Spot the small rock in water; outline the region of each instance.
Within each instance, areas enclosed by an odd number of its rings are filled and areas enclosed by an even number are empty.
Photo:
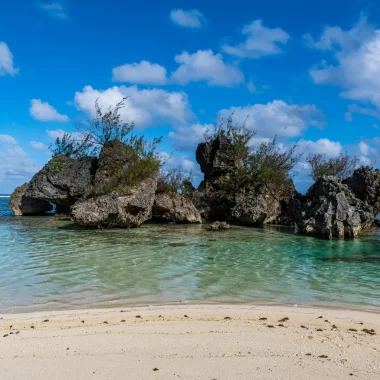
[[[230,229],[231,227],[228,223],[224,222],[220,222],[219,221],[212,223],[209,228],[209,231],[215,232],[218,231],[224,231]]]

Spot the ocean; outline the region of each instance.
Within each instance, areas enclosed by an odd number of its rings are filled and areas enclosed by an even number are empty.
[[[13,217],[7,208],[9,198],[0,198],[0,312],[6,312],[59,309],[72,309],[86,307],[113,307],[132,304],[155,304],[175,302],[199,303],[204,302],[338,306],[369,309],[380,308],[380,230],[373,230],[355,240],[329,241],[307,236],[295,235],[291,229],[271,226],[260,228],[250,228],[234,226],[231,230],[221,233],[210,233],[204,225],[144,225],[139,229],[89,230],[78,228],[69,222],[57,221],[50,217]]]

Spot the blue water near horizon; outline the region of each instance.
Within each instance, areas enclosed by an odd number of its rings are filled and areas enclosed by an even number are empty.
[[[331,306],[380,310],[380,259],[380,230],[372,230],[355,240],[329,241],[295,234],[289,229],[270,226],[259,228],[234,227],[223,233],[210,233],[204,225],[143,225],[140,229],[88,230],[75,227],[69,222],[58,221],[51,217],[14,217],[7,208],[9,199],[0,197],[0,312],[82,308],[87,307],[113,307],[131,304],[156,304],[174,302],[229,302],[263,304],[289,304]],[[352,258],[373,258],[368,261],[343,261]]]

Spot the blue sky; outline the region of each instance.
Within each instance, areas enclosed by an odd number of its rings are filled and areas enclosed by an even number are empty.
[[[300,148],[309,153],[325,153],[329,158],[346,151],[358,156],[364,165],[380,158],[380,7],[375,1],[353,0],[338,2],[318,0],[284,2],[279,0],[255,1],[215,1],[167,1],[163,2],[141,1],[40,0],[14,0],[0,4],[0,193],[7,193],[28,180],[50,158],[46,147],[63,131],[75,131],[79,122],[90,118],[96,97],[103,106],[113,104],[124,96],[129,96],[123,115],[124,120],[135,121],[138,129],[148,137],[164,136],[160,151],[172,154],[169,164],[191,169],[199,180],[199,169],[194,160],[194,150],[207,128],[233,111],[236,122],[248,117],[247,126],[257,131],[256,140],[263,141],[276,135],[284,146],[300,139]],[[303,162],[298,169],[297,186],[303,192],[311,184]]]

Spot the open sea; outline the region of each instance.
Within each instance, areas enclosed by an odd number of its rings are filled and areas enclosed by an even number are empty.
[[[138,229],[126,230],[88,230],[75,227],[69,222],[57,221],[50,217],[14,217],[7,207],[9,198],[0,198],[0,313],[55,309],[72,309],[86,307],[114,307],[131,304],[154,304],[176,302],[201,303],[221,302],[226,303],[281,304],[316,305],[380,310],[380,230],[372,230],[356,240],[330,241],[294,234],[290,229],[271,226],[260,228],[233,227],[230,231],[215,233],[208,232],[206,226],[194,225],[145,225]]]

